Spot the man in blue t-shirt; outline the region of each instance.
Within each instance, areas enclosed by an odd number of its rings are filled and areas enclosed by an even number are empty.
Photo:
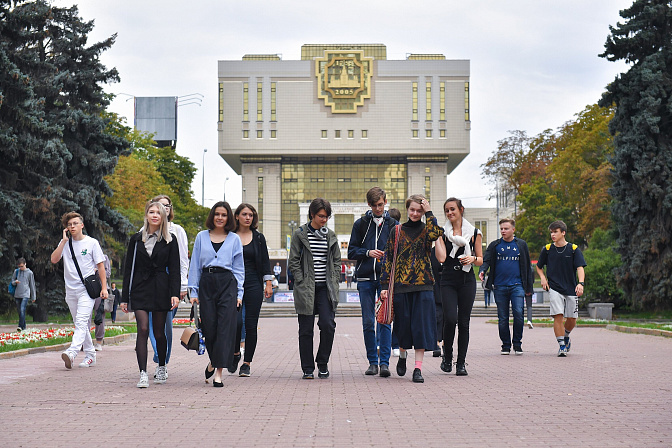
[[[512,343],[515,355],[522,355],[523,314],[525,295],[531,295],[533,291],[533,278],[528,247],[525,241],[515,237],[515,220],[506,218],[499,221],[501,238],[490,243],[487,248],[484,257],[484,262],[479,271],[479,277],[483,281],[488,268],[490,272],[485,287],[493,291],[498,313],[499,334],[502,344],[500,354],[505,355],[510,354]],[[510,303],[513,315],[513,341],[509,327],[509,305]]]
[[[565,357],[569,351],[571,346],[570,333],[575,326],[578,315],[578,298],[584,293],[585,268],[586,264],[581,251],[578,247],[567,242],[565,238],[567,227],[563,221],[555,221],[548,226],[553,243],[542,248],[536,269],[541,279],[542,288],[549,291],[550,313],[554,318],[554,332],[559,346],[558,357]],[[543,269],[546,265],[547,279]]]

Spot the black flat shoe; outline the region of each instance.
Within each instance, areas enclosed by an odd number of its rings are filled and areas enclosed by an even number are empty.
[[[214,375],[215,371],[215,369],[209,370],[210,365],[209,363],[206,367],[205,372],[205,378],[206,380],[210,378]]]
[[[406,373],[407,368],[406,367],[406,358],[402,358],[400,357],[397,364],[396,369],[397,375],[400,376],[404,376]]]
[[[228,367],[227,370],[232,374],[236,373],[238,369],[238,365],[241,359],[241,353],[237,353],[239,354],[234,354],[233,360],[233,364]]]
[[[424,379],[421,374],[421,370],[417,368],[415,368],[413,372],[412,379],[413,382],[416,383],[424,383]]]
[[[218,387],[216,388],[223,387],[223,382],[218,382],[213,380],[213,387]]]

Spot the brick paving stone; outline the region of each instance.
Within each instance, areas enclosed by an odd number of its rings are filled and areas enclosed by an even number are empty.
[[[141,390],[135,387],[138,377],[133,340],[104,347],[94,368],[65,370],[59,353],[50,352],[0,360],[0,406],[5,430],[0,446],[31,447],[101,444],[129,447],[210,445],[284,447],[414,446],[433,447],[569,447],[672,447],[672,339],[621,333],[599,328],[576,328],[571,352],[567,358],[556,358],[557,346],[551,328],[525,329],[523,342],[524,356],[500,356],[497,327],[482,318],[472,318],[467,378],[439,371],[440,358],[426,357],[423,366],[424,385],[411,383],[413,353],[409,352],[408,373],[401,379],[395,372],[397,358],[391,358],[391,378],[364,376],[367,365],[359,318],[338,318],[329,379],[301,380],[296,318],[265,318],[260,321],[259,342],[249,378],[224,374],[224,388],[216,389],[202,377],[208,359],[179,347],[180,329],[176,329],[168,382]],[[155,368],[150,358],[149,369],[150,378]]]

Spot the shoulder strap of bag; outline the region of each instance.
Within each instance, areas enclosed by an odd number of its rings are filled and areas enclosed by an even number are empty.
[[[76,258],[73,247],[72,238],[70,238],[69,241],[69,246],[72,258],[81,281],[82,281],[82,284],[86,285]]]
[[[137,239],[135,245],[133,258],[132,267],[129,284],[129,294],[128,298],[130,303],[130,295],[132,287],[133,278],[135,265],[137,252]]]
[[[397,257],[399,240],[400,232],[401,225],[395,225],[395,242],[393,258],[390,277],[389,294],[393,294],[395,281],[396,261]]]

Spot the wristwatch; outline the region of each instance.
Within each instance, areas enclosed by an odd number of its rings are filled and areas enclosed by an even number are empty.
[[[585,286],[585,283],[583,282],[578,282],[578,284],[582,285],[580,286]]]

